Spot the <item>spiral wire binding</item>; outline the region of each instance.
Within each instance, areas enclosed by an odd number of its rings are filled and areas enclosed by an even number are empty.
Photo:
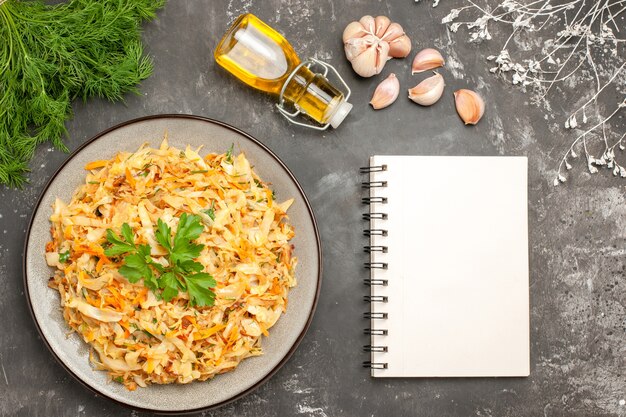
[[[388,352],[388,347],[386,346],[378,346],[368,345],[364,345],[363,347],[363,351],[368,352]]]
[[[368,263],[364,263],[365,268],[370,269],[388,269],[388,265],[387,263],[379,262],[366,262]]]
[[[368,361],[364,361],[366,362],[363,362],[363,367],[373,369],[386,369],[388,368],[388,364],[386,363],[377,363]]]
[[[380,235],[381,236],[386,236],[388,235],[388,231],[384,229],[365,229],[364,231],[364,235],[369,237],[370,236]]]
[[[362,215],[363,219],[364,220],[368,220],[377,219],[384,220],[388,219],[388,214],[386,213],[365,213]]]
[[[368,188],[366,189],[373,188],[382,188],[387,187],[387,181],[364,181],[366,182],[362,182],[362,188]]]
[[[368,328],[364,329],[364,334],[367,335],[379,335],[384,336],[388,335],[388,330],[386,329],[375,329]]]
[[[374,203],[387,204],[389,200],[385,197],[363,197],[361,200],[363,204],[369,205]]]
[[[388,252],[388,247],[386,246],[364,246],[364,251],[368,253],[375,252],[389,253]]]
[[[377,211],[375,212],[369,212],[362,215],[363,220],[368,221],[374,220],[379,221],[388,219],[388,213]],[[388,198],[379,196],[374,197],[368,196],[361,199],[362,203],[366,205],[379,204],[388,204]],[[370,277],[363,280],[364,284],[370,287],[375,286],[388,286],[388,279],[372,278],[370,274]],[[382,312],[365,312],[363,315],[364,319],[371,320],[386,320],[388,317],[388,313]],[[387,171],[387,165],[378,165],[376,166],[363,167],[358,171],[362,174],[366,174]],[[368,237],[375,236],[388,236],[388,229],[368,228],[363,231],[364,235]],[[363,189],[382,188],[387,187],[387,181],[365,181],[361,183]],[[384,336],[388,335],[388,329],[376,328],[365,328],[364,334],[370,336]],[[369,245],[363,247],[366,253],[380,252],[378,253],[388,253],[388,247],[383,245]],[[388,352],[388,346],[370,345],[363,345],[363,352],[373,352],[384,353]],[[367,303],[386,303],[389,301],[387,296],[381,296],[367,295],[362,298]],[[373,369],[388,369],[388,363],[384,362],[380,362],[364,361],[362,367]],[[364,267],[370,270],[379,269],[385,270],[388,269],[388,264],[384,262],[365,262]]]
[[[364,301],[369,303],[380,302],[387,303],[388,301],[388,297],[386,296],[375,296],[367,295],[363,297]]]
[[[373,172],[380,172],[385,171],[387,170],[387,166],[388,165],[384,164],[383,165],[375,166],[361,167],[359,171],[360,171],[361,174],[365,174]]]
[[[387,286],[388,284],[388,280],[380,279],[375,279],[367,278],[363,280],[364,284],[368,286]]]
[[[363,317],[366,319],[388,319],[388,313],[382,312],[365,312],[364,314],[363,312]]]

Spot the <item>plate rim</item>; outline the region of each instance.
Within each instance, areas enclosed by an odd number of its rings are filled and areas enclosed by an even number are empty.
[[[24,293],[31,318],[34,323],[40,338],[57,363],[77,381],[91,392],[115,403],[134,410],[169,415],[190,414],[219,408],[237,400],[251,393],[267,382],[291,358],[306,334],[312,322],[320,296],[323,271],[323,256],[320,235],[317,221],[307,196],[295,176],[282,160],[269,148],[253,136],[242,130],[227,123],[211,118],[189,114],[154,114],[125,121],[108,128],[94,135],[79,146],[65,159],[48,180],[39,195],[31,213],[26,232],[22,255],[22,281],[24,288]],[[316,290],[311,310],[304,327],[287,353],[264,377],[245,390],[221,402],[208,406],[185,410],[161,410],[136,406],[120,401],[105,394],[84,381],[59,358],[44,335],[39,322],[35,316],[29,290],[27,276],[27,250],[36,213],[39,209],[45,194],[55,178],[76,155],[89,145],[111,132],[132,124],[152,120],[169,118],[193,120],[217,125],[233,131],[243,136],[263,149],[280,165],[292,180],[302,197],[313,224],[318,255],[318,269]]]

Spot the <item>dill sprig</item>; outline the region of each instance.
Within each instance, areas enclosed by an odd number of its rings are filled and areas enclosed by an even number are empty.
[[[165,0],[74,0],[54,5],[48,5],[39,0],[28,1],[8,0],[0,3],[0,183],[17,188],[24,184],[29,162],[38,144],[50,142],[57,148],[68,151],[61,138],[66,134],[65,122],[72,114],[71,101],[76,98],[100,97],[113,101],[123,100],[125,92],[136,92],[136,85],[152,73],[152,60],[144,55],[140,36],[141,22],[154,18],[156,10],[163,6]]]

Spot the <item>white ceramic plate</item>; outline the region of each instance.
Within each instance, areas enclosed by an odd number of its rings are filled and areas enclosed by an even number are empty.
[[[270,377],[287,361],[303,337],[312,319],[319,294],[321,275],[321,249],[318,230],[311,208],[304,193],[293,175],[275,154],[254,138],[224,123],[200,117],[181,115],[160,115],[133,120],[111,128],[97,135],[75,151],[54,175],[45,188],[36,207],[27,233],[24,261],[24,276],[27,301],[38,329],[51,352],[66,370],[91,390],[114,401],[139,409],[168,413],[192,412],[222,405],[248,393]],[[246,359],[233,371],[217,376],[212,380],[187,384],[153,385],[130,392],[121,385],[108,381],[106,373],[92,369],[88,359],[89,347],[75,334],[67,337],[69,327],[63,320],[58,291],[48,288],[47,283],[53,273],[44,260],[45,245],[49,240],[51,206],[56,196],[68,202],[73,192],[85,177],[84,165],[91,160],[112,158],[118,151],[133,151],[146,141],[153,147],[158,147],[166,131],[170,145],[180,148],[203,145],[206,152],[223,152],[234,143],[235,151],[243,151],[261,178],[273,186],[279,199],[293,197],[295,201],[288,213],[297,233],[293,241],[299,262],[296,270],[297,286],[289,293],[289,307],[262,342],[264,355]]]

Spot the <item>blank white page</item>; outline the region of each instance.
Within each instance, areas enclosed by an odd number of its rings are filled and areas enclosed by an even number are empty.
[[[388,296],[388,303],[372,303],[371,312],[387,312],[388,319],[372,320],[371,327],[388,330],[387,336],[372,336],[372,346],[387,346],[387,352],[372,353],[372,362],[388,364],[386,369],[372,369],[372,377],[456,377],[479,376],[529,376],[529,319],[527,189],[527,157],[512,157],[373,156],[369,166],[387,165],[387,171],[370,173],[370,180],[388,182],[385,187],[371,189],[370,195],[387,197],[388,203],[371,205],[371,212],[386,212],[387,220],[371,220],[371,228],[388,230],[387,236],[373,236],[370,244],[388,246],[388,253],[372,252],[371,261],[388,263],[387,270],[374,269],[371,277],[388,280],[387,286],[372,286],[372,295]]]

